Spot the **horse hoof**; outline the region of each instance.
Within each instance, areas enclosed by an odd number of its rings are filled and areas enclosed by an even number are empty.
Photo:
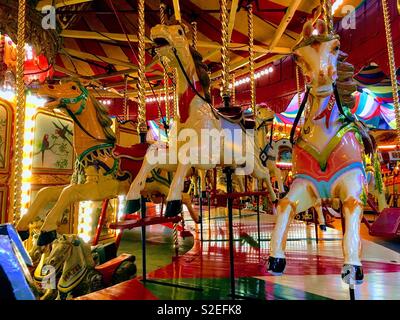
[[[341,276],[343,281],[347,284],[355,283],[356,284],[362,284],[363,282],[364,276],[362,266],[352,265],[348,264],[344,264],[342,269]]]
[[[176,216],[180,213],[182,212],[182,201],[180,200],[171,200],[173,201],[168,201],[167,204],[165,213],[165,217],[172,217]]]
[[[324,224],[320,224],[322,225],[319,225],[320,230],[324,231],[328,230],[326,228],[326,225]]]
[[[132,200],[127,200],[126,203],[124,210],[125,215],[126,214],[129,214],[134,213],[140,210],[141,208],[141,203],[140,199],[130,199]]]
[[[57,238],[57,234],[56,230],[53,230],[48,232],[44,231],[41,232],[38,238],[37,243],[38,246],[43,246],[47,245],[51,243]]]
[[[270,274],[277,275],[282,275],[286,265],[286,259],[284,258],[277,258],[270,256],[268,259],[268,266],[267,270]]]
[[[24,241],[28,239],[30,235],[30,234],[29,230],[25,230],[27,231],[18,231],[18,233],[22,241]]]

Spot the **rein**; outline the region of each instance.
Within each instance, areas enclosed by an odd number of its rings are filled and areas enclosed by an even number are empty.
[[[307,88],[307,90],[302,102],[300,106],[294,122],[290,133],[290,141],[293,146],[294,144],[294,136],[296,128],[303,112],[309,96],[310,88]],[[343,115],[345,118],[349,123],[354,122],[354,119],[350,118],[344,111],[343,107],[341,103],[339,94],[336,83],[333,83],[333,90],[336,102],[336,104],[341,115]]]
[[[193,84],[190,80],[177,53],[177,52],[176,48],[172,47],[172,50],[178,62],[180,68],[185,77],[186,81],[187,81],[191,88],[199,98],[200,98],[205,102],[207,103],[212,107],[210,103],[210,101],[200,94]]]

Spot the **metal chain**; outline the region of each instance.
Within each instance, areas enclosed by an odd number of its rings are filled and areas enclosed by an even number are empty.
[[[395,112],[396,127],[397,137],[397,143],[400,147],[400,109],[399,102],[398,87],[396,73],[396,67],[394,53],[393,43],[391,29],[390,17],[387,2],[386,0],[382,0],[382,5],[384,20],[386,36],[388,53],[390,70],[392,87],[393,100]]]
[[[221,49],[222,67],[222,93],[224,97],[229,97],[229,67],[230,61],[228,53],[228,40],[229,36],[228,31],[228,17],[227,0],[220,0],[220,17],[222,28],[222,45]]]
[[[195,50],[197,50],[197,22],[193,21],[192,23],[191,21],[192,31],[192,45]]]
[[[255,74],[254,53],[254,38],[253,15],[253,8],[251,4],[250,3],[247,7],[248,27],[249,49],[249,57],[250,79],[251,101],[251,107],[255,115],[256,113],[257,115],[256,104],[256,96],[255,79],[254,72]]]
[[[24,133],[25,117],[25,105],[26,101],[24,79],[25,44],[26,3],[26,0],[19,0],[18,17],[17,48],[16,75],[16,86],[17,90],[16,105],[16,116],[15,149],[13,168],[14,172],[13,175],[14,179],[13,190],[13,209],[14,221],[18,220],[21,215],[22,180],[23,164],[22,166],[23,154]]]
[[[144,133],[147,131],[146,118],[146,112],[145,89],[145,80],[146,82],[145,73],[145,9],[144,0],[138,0],[138,75],[139,79],[138,86],[138,133]]]

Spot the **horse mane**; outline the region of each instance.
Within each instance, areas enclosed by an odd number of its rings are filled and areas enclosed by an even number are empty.
[[[193,59],[195,66],[197,75],[199,79],[205,95],[205,99],[210,103],[211,103],[210,85],[211,84],[210,77],[208,73],[208,66],[203,62],[203,58],[202,56],[193,46],[189,45],[191,55]]]
[[[355,98],[353,93],[357,91],[357,85],[354,79],[355,69],[353,65],[345,61],[349,55],[344,52],[340,51],[337,66],[338,78],[336,82],[339,96],[344,108],[352,109],[355,104]],[[369,134],[368,129],[364,123],[359,120],[355,120],[357,125],[363,142],[366,154],[372,155],[376,152],[377,146],[376,142],[373,136]]]
[[[96,111],[97,120],[98,120],[102,127],[105,135],[107,139],[111,142],[116,142],[116,138],[115,134],[111,128],[111,127],[113,123],[109,116],[109,114],[107,108],[94,97],[90,94],[89,95],[89,96]]]
[[[344,52],[340,51],[338,59],[337,66],[338,78],[336,82],[340,98],[342,103],[344,107],[351,109],[354,107],[355,102],[355,98],[353,94],[357,89],[357,85],[354,79],[355,70],[354,66],[346,61],[349,55]]]

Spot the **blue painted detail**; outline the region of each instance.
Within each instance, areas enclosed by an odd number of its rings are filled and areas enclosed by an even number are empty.
[[[341,175],[350,170],[355,169],[359,169],[361,170],[363,174],[365,179],[367,178],[366,176],[365,169],[363,164],[359,162],[354,162],[356,163],[353,163],[347,167],[342,169],[337,172],[331,177],[329,181],[317,180],[316,179],[305,174],[298,174],[293,178],[302,178],[311,182],[315,187],[318,190],[320,198],[324,198],[325,199],[330,198],[332,197],[331,193],[331,189],[332,185]]]

